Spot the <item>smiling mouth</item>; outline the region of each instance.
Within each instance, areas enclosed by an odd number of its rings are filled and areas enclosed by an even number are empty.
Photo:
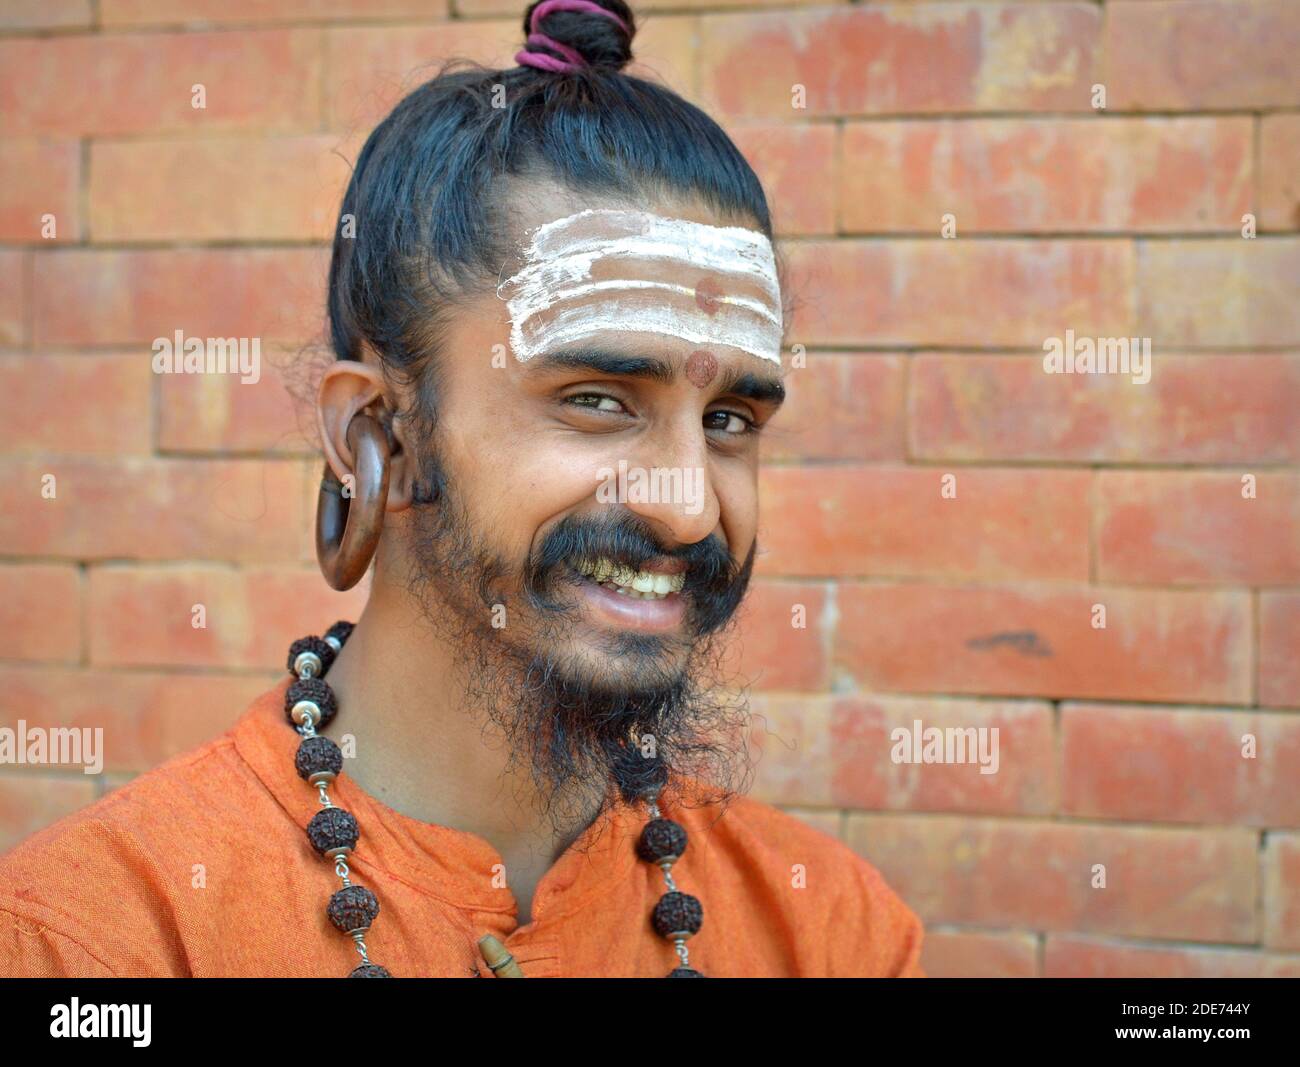
[[[661,600],[680,592],[685,583],[685,573],[666,574],[647,571],[637,571],[604,558],[576,560],[572,565],[576,572],[595,583],[621,595],[634,599]]]

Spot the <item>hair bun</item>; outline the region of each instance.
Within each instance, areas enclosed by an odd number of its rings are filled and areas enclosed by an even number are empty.
[[[558,73],[571,73],[584,67],[615,71],[622,70],[632,59],[631,42],[636,30],[634,16],[624,0],[535,0],[525,11],[522,22],[527,42],[515,58],[518,63]]]

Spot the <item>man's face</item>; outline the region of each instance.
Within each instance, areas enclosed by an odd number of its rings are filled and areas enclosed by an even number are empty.
[[[701,257],[697,247],[721,223],[700,209],[627,210],[615,204],[580,204],[552,188],[518,204],[518,254],[502,266],[500,287],[459,310],[443,345],[434,450],[451,489],[459,531],[479,560],[456,573],[424,574],[426,583],[463,622],[510,648],[517,659],[544,657],[575,681],[612,691],[670,678],[684,671],[693,647],[732,615],[748,579],[756,538],[758,433],[780,405],[780,298],[747,242],[766,248],[757,232],[717,231],[740,239]],[[651,238],[627,241],[628,233],[645,227]],[[550,243],[530,242],[543,226]]]

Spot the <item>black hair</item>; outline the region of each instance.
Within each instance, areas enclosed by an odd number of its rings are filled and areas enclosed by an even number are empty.
[[[360,359],[363,341],[373,346],[388,372],[412,382],[431,366],[421,385],[421,416],[432,426],[439,336],[459,298],[492,287],[509,252],[507,222],[501,203],[515,182],[552,181],[575,192],[629,200],[663,198],[700,202],[730,224],[746,224],[772,237],[770,213],[761,184],[742,154],[714,119],[670,89],[622,71],[631,59],[636,20],[624,0],[599,0],[626,25],[590,12],[558,10],[545,14],[538,30],[581,54],[589,65],[567,74],[523,65],[499,71],[460,59],[444,64],[437,75],[407,95],[371,133],[358,157],[344,197],[334,238],[328,293],[329,336],[336,359]],[[532,43],[527,51],[559,56],[544,44]],[[537,2],[523,15],[525,35]]]

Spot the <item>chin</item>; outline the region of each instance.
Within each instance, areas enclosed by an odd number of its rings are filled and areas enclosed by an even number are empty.
[[[679,685],[684,680],[691,657],[691,646],[682,640],[653,635],[612,631],[599,631],[530,651],[533,663],[547,663],[563,681],[578,689],[613,694],[630,694]]]

